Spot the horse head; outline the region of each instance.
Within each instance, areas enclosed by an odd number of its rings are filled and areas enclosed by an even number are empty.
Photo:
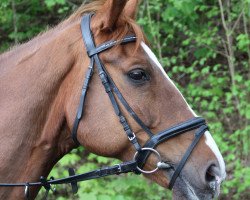
[[[118,44],[111,48],[100,53],[99,56],[107,72],[126,101],[139,118],[152,133],[158,133],[172,126],[188,120],[197,116],[187,103],[180,92],[168,76],[150,48],[146,38],[142,31],[135,22],[136,11],[138,2],[137,0],[123,1],[107,0],[95,13],[91,20],[91,30],[96,46],[111,40],[121,40],[124,36],[133,34],[137,37],[136,42],[123,44]],[[90,151],[99,155],[119,158],[124,161],[131,160],[134,156],[136,150],[126,136],[113,107],[109,97],[106,92],[98,75],[99,71],[94,67],[93,76],[88,88],[84,110],[84,114],[83,118],[80,122],[77,132],[77,140]],[[197,199],[210,199],[218,195],[221,181],[225,178],[225,165],[222,157],[210,133],[207,129],[191,153],[190,157],[181,171],[173,187],[174,195],[176,198]],[[194,139],[194,134],[196,130],[192,130],[160,143],[155,148],[162,158],[164,162],[169,164],[171,167],[163,169],[151,174],[144,174],[150,179],[167,188],[174,173],[180,161]],[[75,116],[80,97],[79,97],[81,85],[83,80],[83,75],[76,71],[75,77],[78,81],[73,80],[67,96],[66,114],[68,123],[71,130],[73,129]],[[134,133],[140,145],[146,144],[149,138],[144,129],[133,118],[124,104],[119,101],[119,93],[113,96],[117,101],[120,109]],[[80,59],[84,61],[78,64],[84,69],[84,73],[88,73],[86,66],[90,65],[90,60],[87,54],[86,42],[80,45],[80,48],[86,47]],[[143,170],[151,171],[155,168],[157,161],[157,157],[152,153],[146,161]],[[86,31],[87,27],[82,27],[82,32]]]
[[[0,56],[0,102],[1,106],[0,125],[1,134],[0,147],[0,175],[2,183],[37,182],[40,176],[46,177],[54,165],[60,158],[78,145],[82,145],[89,151],[99,155],[117,158],[125,162],[131,160],[137,165],[134,172],[143,174],[163,187],[173,189],[174,199],[211,199],[219,193],[221,183],[225,177],[225,165],[221,154],[206,126],[204,119],[197,117],[189,106],[180,92],[168,76],[150,48],[145,35],[135,21],[138,4],[138,0],[97,0],[82,7],[74,14],[54,28],[26,43],[19,46]],[[8,188],[0,188],[0,199],[20,199],[24,191],[22,187]],[[33,187],[30,191],[30,198],[35,198],[40,187]],[[20,184],[27,189],[28,185]]]

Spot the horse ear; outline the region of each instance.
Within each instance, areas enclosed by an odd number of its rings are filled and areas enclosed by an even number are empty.
[[[130,17],[131,18],[135,20],[136,18],[137,10],[139,3],[140,5],[140,0],[129,0],[125,7],[124,11],[125,15]]]
[[[100,31],[105,31],[112,30],[115,26],[127,2],[127,0],[107,0],[104,4],[102,8],[99,10],[97,12],[95,16],[96,20],[97,21],[95,25],[99,28]]]

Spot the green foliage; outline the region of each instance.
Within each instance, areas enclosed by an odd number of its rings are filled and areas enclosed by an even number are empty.
[[[77,7],[80,3],[78,0],[78,4],[71,3],[70,1],[60,0],[47,0],[43,1],[35,0],[26,1],[22,0],[1,0],[0,3],[0,52],[2,52],[12,45],[27,41],[32,38],[39,33],[45,30],[50,26],[54,25],[58,23],[62,20]]]
[[[168,74],[175,82],[193,108],[198,113],[207,119],[212,133],[226,161],[228,178],[222,186],[221,199],[250,199],[250,159],[249,155],[250,145],[250,33],[250,0],[227,0],[222,2],[223,6],[221,10],[219,0],[144,0],[141,4],[138,16],[138,22],[142,26],[158,57]],[[0,0],[0,51],[4,51],[15,43],[26,41],[43,30],[57,23],[74,10],[82,1],[73,0],[47,0],[43,1],[35,0],[28,1],[20,0]],[[61,200],[71,198],[71,199],[106,200],[153,199],[157,200],[170,198],[170,194],[158,186],[144,179],[134,175],[124,175],[119,177],[115,176],[81,183],[79,193],[75,196],[70,195],[70,186],[59,186],[55,198]],[[105,165],[109,165],[119,162],[91,154],[81,148],[65,156],[50,173],[56,177],[67,176],[67,167],[76,167],[78,173],[85,172]],[[222,14],[224,12],[224,20]]]
[[[237,41],[237,47],[238,47],[240,51],[245,52],[243,51],[247,52],[250,45],[250,38],[248,34],[239,34],[236,39]]]

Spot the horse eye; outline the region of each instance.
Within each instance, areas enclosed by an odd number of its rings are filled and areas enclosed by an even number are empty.
[[[141,83],[145,81],[148,81],[149,80],[149,76],[144,70],[140,69],[135,69],[131,71],[128,73],[129,78],[135,82],[137,83]]]

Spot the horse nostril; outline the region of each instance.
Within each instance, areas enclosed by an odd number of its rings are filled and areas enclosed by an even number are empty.
[[[213,164],[209,166],[206,172],[205,177],[206,183],[209,188],[214,192],[212,192],[213,196],[213,199],[216,195],[217,197],[219,193],[218,194],[218,190],[220,183],[220,177],[219,179],[220,172],[218,167],[215,167],[217,166]]]
[[[206,187],[209,188],[213,197],[218,197],[220,189],[220,185],[224,178],[223,175],[220,170],[220,167],[215,164],[211,164],[207,169],[205,175]]]
[[[205,177],[206,182],[209,183],[216,181],[216,176],[218,176],[218,174],[216,172],[219,170],[216,170],[216,166],[213,164],[209,166],[206,172]]]

